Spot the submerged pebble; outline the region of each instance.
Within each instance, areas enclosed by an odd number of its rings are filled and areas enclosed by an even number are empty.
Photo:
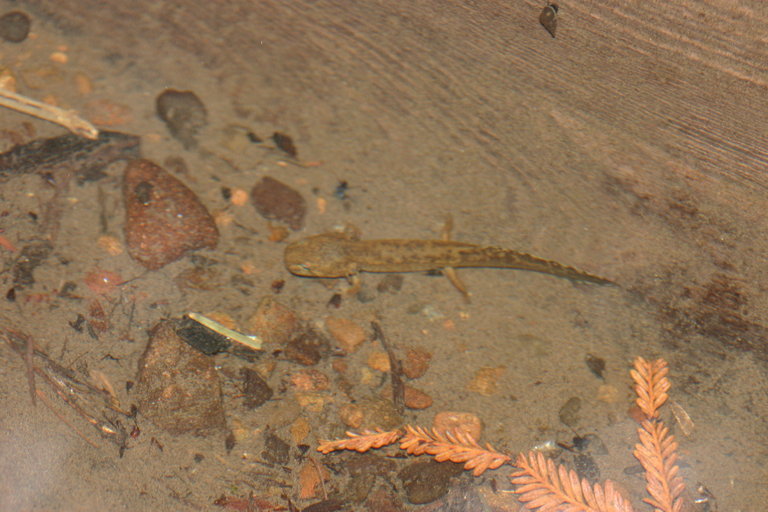
[[[428,461],[420,461],[409,464],[398,473],[405,491],[408,502],[412,504],[428,504],[447,494],[451,477],[457,476],[463,472],[463,466],[459,463]]]
[[[425,409],[431,407],[433,403],[433,400],[430,395],[409,385],[404,385],[404,405],[410,409],[419,410]]]
[[[339,317],[330,316],[325,319],[326,327],[331,335],[338,343],[340,347],[346,354],[350,354],[356,351],[359,347],[367,338],[366,333],[362,326],[351,320]]]
[[[200,129],[207,125],[207,112],[204,105],[193,91],[181,91],[173,89],[166,89],[156,98],[156,111],[158,116],[166,125],[172,136],[181,142],[186,149],[197,147],[196,137]]]
[[[425,350],[416,348],[409,348],[406,352],[406,357],[403,363],[403,374],[410,379],[416,379],[422,377],[427,372],[432,355]]]
[[[302,228],[306,211],[306,202],[299,192],[285,184],[266,175],[254,186],[251,192],[251,199],[258,213],[269,220],[275,220],[286,223],[292,230],[296,231]]]
[[[29,33],[31,25],[31,21],[28,15],[20,11],[12,11],[0,16],[0,38],[8,42],[19,43],[25,40]]]
[[[298,317],[291,309],[275,300],[270,296],[266,296],[259,303],[254,314],[249,319],[247,323],[247,329],[262,338],[266,344],[274,344],[276,349],[279,346],[285,345],[302,329],[302,325]]]
[[[242,393],[244,397],[243,405],[248,409],[254,409],[262,405],[273,397],[274,392],[268,384],[257,371],[249,368],[240,368],[240,376],[243,382],[243,386]]]
[[[432,425],[433,429],[439,432],[453,432],[458,430],[468,433],[475,441],[479,440],[482,433],[483,426],[481,421],[477,415],[467,412],[443,411],[435,415]]]
[[[565,425],[574,428],[579,421],[582,402],[579,397],[570,397],[560,409],[559,414],[559,420]]]

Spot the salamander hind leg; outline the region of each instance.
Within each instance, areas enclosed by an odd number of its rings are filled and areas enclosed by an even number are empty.
[[[466,304],[471,304],[471,297],[467,287],[460,279],[457,272],[455,268],[451,267],[446,267],[442,269],[443,274],[448,278],[451,283],[462,295]]]

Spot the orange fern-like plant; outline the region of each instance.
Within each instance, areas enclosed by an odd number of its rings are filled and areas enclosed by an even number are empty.
[[[510,457],[495,450],[490,444],[486,444],[486,448],[482,448],[473,438],[470,434],[460,429],[455,429],[451,432],[440,433],[433,428],[431,433],[420,427],[406,426],[406,433],[400,441],[400,448],[406,450],[410,454],[416,455],[427,454],[434,456],[438,462],[449,461],[457,463],[464,463],[465,470],[473,470],[473,475],[478,476],[489,469],[495,469],[510,461]]]
[[[668,371],[667,364],[662,358],[650,363],[638,357],[631,373],[638,397],[636,403],[645,416],[638,433],[641,442],[635,446],[634,454],[646,471],[647,490],[650,497],[644,500],[655,508],[654,512],[681,512],[683,504],[682,495],[684,485],[677,466],[677,444],[659,418],[658,409],[667,401],[670,384],[666,377]],[[518,455],[514,464],[519,470],[510,475],[512,483],[517,486],[514,492],[527,509],[545,512],[634,512],[631,503],[624,498],[611,481],[593,485],[562,465],[557,465],[538,451]],[[326,454],[336,450],[352,450],[363,452],[400,441],[400,448],[413,455],[431,454],[438,462],[447,461],[461,463],[477,477],[489,469],[496,469],[505,464],[512,464],[510,456],[497,451],[488,443],[484,448],[468,433],[458,429],[448,432],[430,431],[421,427],[406,426],[402,429],[390,431],[366,430],[361,433],[347,432],[347,439],[320,442],[318,450]]]
[[[683,505],[682,495],[685,487],[676,462],[678,457],[676,451],[678,445],[668,429],[659,418],[658,410],[666,401],[668,397],[667,392],[671,385],[666,377],[668,370],[666,363],[662,358],[650,363],[639,356],[635,362],[635,369],[630,372],[635,384],[635,390],[638,396],[636,403],[645,416],[638,431],[640,443],[635,446],[634,454],[645,469],[646,489],[651,497],[643,500],[655,508],[655,512],[681,512]]]
[[[348,438],[344,439],[328,441],[322,441],[317,450],[325,454],[338,450],[351,450],[361,452],[365,452],[372,448],[379,448],[396,442],[402,435],[401,430],[385,431],[377,428],[375,431],[367,430],[360,433],[350,432],[346,432]]]
[[[599,484],[593,486],[585,479],[580,479],[573,469],[569,471],[562,465],[557,465],[540,452],[531,452],[527,455],[519,454],[515,465],[521,469],[511,475],[512,482],[518,486],[515,490],[519,499],[527,509],[555,510],[565,512],[577,511],[592,512],[633,512],[632,506],[614,486],[613,482],[607,480],[602,488]]]

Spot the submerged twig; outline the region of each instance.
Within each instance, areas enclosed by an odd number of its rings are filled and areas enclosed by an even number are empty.
[[[89,439],[81,432],[70,422],[60,413],[56,410],[51,402],[41,390],[36,390],[36,393],[39,397],[44,405],[61,421],[66,425],[80,437],[90,445],[94,447],[94,448],[98,448],[98,445]]]
[[[25,333],[0,328],[0,337],[4,338],[9,344],[27,363],[27,378],[30,384],[30,391],[33,395],[33,404],[37,397],[63,422],[77,433],[81,437],[85,437],[75,427],[53,408],[52,403],[40,389],[36,387],[34,378],[36,374],[70,407],[95,428],[103,436],[109,439],[123,449],[128,438],[128,433],[118,420],[100,420],[96,418],[97,413],[92,413],[88,410],[98,406],[91,405],[87,408],[78,403],[78,399],[94,395],[98,396],[103,402],[103,406],[127,417],[132,417],[133,413],[120,408],[108,393],[76,378],[76,373],[54,361],[45,353],[35,348],[34,339]],[[36,360],[41,364],[35,364]]]
[[[96,139],[99,134],[99,130],[89,122],[77,115],[74,111],[66,110],[38,101],[23,95],[12,92],[6,89],[0,88],[0,105],[7,108],[32,116],[63,126],[72,132],[83,137],[90,139]]]
[[[402,377],[403,374],[402,363],[397,357],[387,340],[380,325],[377,321],[372,321],[371,325],[374,332],[374,338],[378,339],[387,353],[390,364],[390,374],[393,397],[393,403],[398,414],[403,414],[405,407],[405,397],[404,399],[405,387]]]
[[[33,358],[34,352],[34,344],[30,336],[25,336],[26,345],[24,355],[26,366],[26,374],[33,406],[36,406],[36,390],[34,366]]]

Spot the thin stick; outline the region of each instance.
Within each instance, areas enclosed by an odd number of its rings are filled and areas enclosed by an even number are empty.
[[[98,449],[98,445],[89,439],[82,433],[73,425],[62,415],[56,410],[42,391],[36,389],[36,393],[44,404],[56,416],[66,425],[72,430],[80,437],[93,447]]]
[[[36,390],[34,364],[33,358],[34,354],[34,344],[30,336],[24,335],[26,343],[26,347],[24,355],[25,362],[27,367],[26,372],[29,388],[33,406],[36,406]]]
[[[316,471],[321,484],[322,492],[323,492],[324,500],[328,500],[328,495],[324,480],[323,474],[319,463],[316,459],[310,456],[309,459],[313,464]]]
[[[63,126],[76,134],[89,139],[98,139],[99,130],[89,122],[80,117],[73,111],[62,109],[4,89],[0,87],[0,105],[7,108],[32,116]]]
[[[402,378],[403,373],[402,364],[387,341],[380,324],[376,321],[372,321],[371,325],[374,332],[374,338],[379,340],[388,355],[390,363],[390,375],[393,394],[393,402],[396,410],[399,414],[403,414],[405,401],[404,397],[405,387]]]

